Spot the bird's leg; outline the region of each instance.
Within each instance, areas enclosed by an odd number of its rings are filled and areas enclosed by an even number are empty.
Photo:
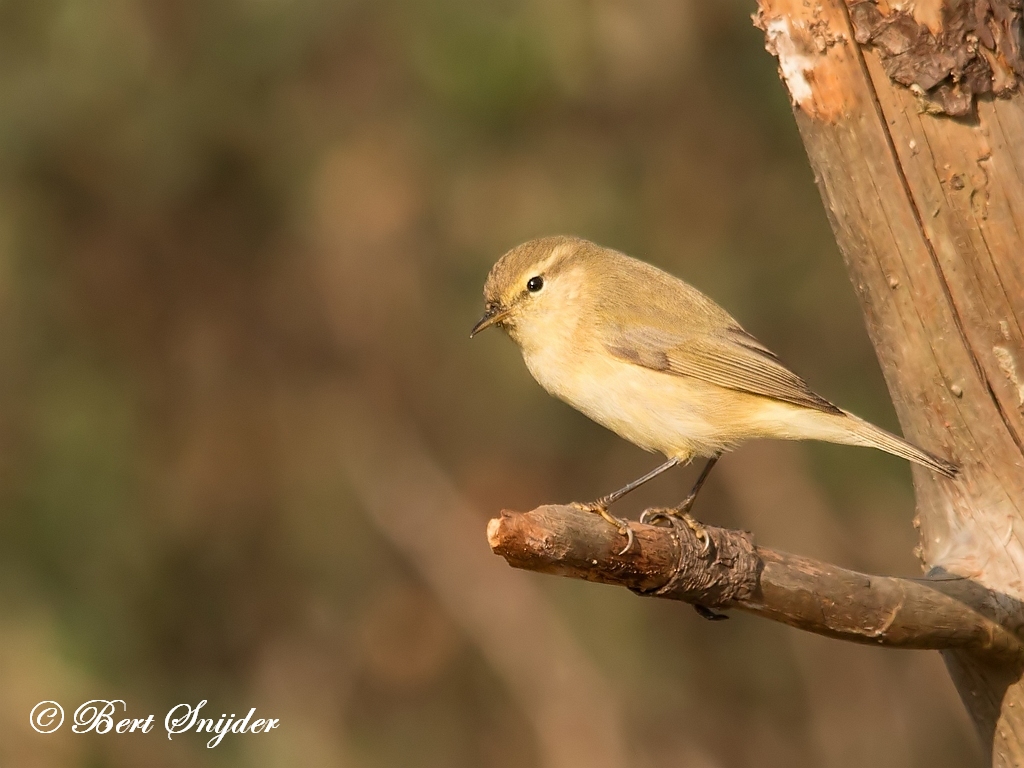
[[[706,480],[711,470],[720,457],[716,455],[709,458],[690,492],[684,501],[671,512],[681,518],[694,533],[698,541],[703,543],[703,552],[707,552],[710,546],[710,538],[703,525],[693,518],[689,513],[695,501],[696,497]]]
[[[608,507],[613,503],[632,491],[671,468],[679,464],[679,459],[672,458],[645,475],[614,492],[602,497],[589,505],[577,505],[588,511],[595,512],[599,514],[611,524],[617,527],[619,531],[627,537],[626,546],[617,554],[622,555],[631,549],[635,541],[635,534],[627,521],[612,515],[608,512]]]
[[[679,459],[672,458],[648,473],[618,490],[603,497],[594,502],[593,506],[598,507],[606,508],[626,495],[669,469],[679,464]]]
[[[711,470],[721,456],[717,455],[709,458],[688,495],[680,505],[667,511],[668,514],[678,518],[688,526],[702,545],[702,552],[707,552],[710,546],[710,538],[704,526],[692,517],[689,513],[701,488],[704,484]],[[666,514],[660,511],[653,515],[649,515],[645,512],[640,521],[646,523],[652,521],[654,517]]]
[[[688,514],[694,503],[697,495],[704,484],[710,472],[720,458],[720,454],[710,457],[702,470],[690,492],[686,498],[674,511],[681,516]]]

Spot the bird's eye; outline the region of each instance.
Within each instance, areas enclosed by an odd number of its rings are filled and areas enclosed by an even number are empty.
[[[528,291],[535,293],[540,291],[544,285],[544,279],[540,276],[534,276],[528,280],[526,286]]]

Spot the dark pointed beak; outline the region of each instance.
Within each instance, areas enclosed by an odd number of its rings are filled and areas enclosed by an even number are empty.
[[[471,330],[470,337],[471,338],[481,331],[499,322],[508,315],[509,310],[501,307],[500,305],[494,304],[487,307],[483,315]]]

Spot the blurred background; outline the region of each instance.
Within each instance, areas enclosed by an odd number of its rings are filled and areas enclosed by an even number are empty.
[[[659,463],[545,394],[530,378],[513,344],[494,331],[469,341],[488,267],[507,249],[538,234],[576,233],[653,262],[707,291],[827,397],[891,430],[898,428],[852,291],[837,252],[773,60],[750,21],[752,0],[434,0],[0,0],[0,764],[7,766],[352,766],[356,767],[977,766],[977,741],[937,654],[868,649],[813,637],[737,613],[727,623],[704,622],[688,606],[640,598],[621,590],[513,571],[486,549],[485,522],[502,509],[596,498]],[[869,571],[917,575],[910,471],[903,462],[871,451],[818,445],[753,444],[722,461],[694,510],[699,520],[754,530],[759,542]],[[39,735],[28,729],[28,710],[43,698],[73,707],[91,698],[124,698],[130,716],[157,715],[150,735]],[[273,734],[228,737],[213,751],[195,734],[168,741],[158,724],[171,706],[208,699],[210,713],[248,711],[282,720]],[[621,514],[683,498],[696,469],[669,473],[622,502]]]

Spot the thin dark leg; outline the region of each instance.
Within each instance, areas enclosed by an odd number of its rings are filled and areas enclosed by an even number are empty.
[[[687,514],[692,507],[698,494],[711,471],[721,456],[716,455],[709,459],[701,472],[687,497],[676,509],[677,513],[681,515]]]
[[[703,526],[689,514],[697,495],[705,482],[712,468],[718,460],[720,456],[713,456],[708,460],[687,497],[679,506],[668,510],[659,510],[651,509],[647,510],[641,515],[640,522],[647,524],[656,524],[659,519],[663,520],[672,517],[679,519],[692,530],[698,541],[703,542],[703,552],[707,552],[710,547],[711,540]]]
[[[597,500],[594,505],[607,509],[606,508],[624,496],[657,476],[679,464],[679,460],[673,458],[636,480],[628,484],[620,489]]]
[[[607,507],[624,496],[660,474],[679,464],[679,459],[669,459],[669,460],[637,480],[630,483],[620,489],[597,500],[584,508],[599,514],[610,523],[618,528],[627,538],[626,545],[618,554],[622,555],[629,551],[633,546],[635,539],[635,535],[628,522],[612,515],[608,512]]]
[[[703,552],[707,552],[710,547],[710,539],[703,525],[693,518],[689,513],[701,488],[705,482],[711,470],[717,462],[720,456],[710,457],[686,499],[677,507],[673,510],[672,514],[680,518],[692,530],[698,541],[703,541]]]

